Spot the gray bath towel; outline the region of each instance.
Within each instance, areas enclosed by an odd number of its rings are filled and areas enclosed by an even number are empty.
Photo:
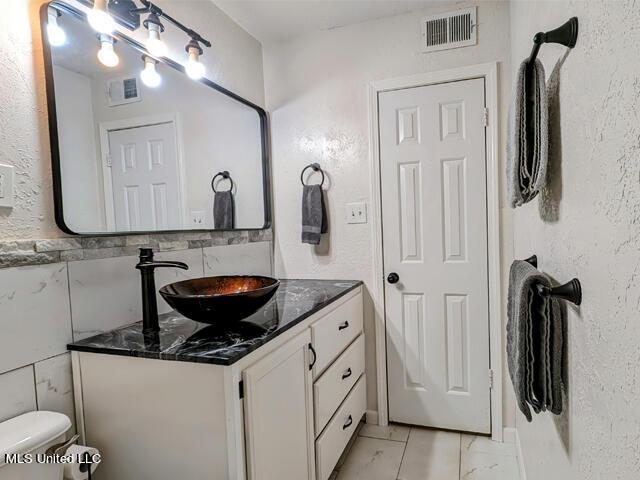
[[[509,202],[512,208],[522,205],[532,200],[545,186],[547,175],[548,151],[548,115],[547,94],[545,84],[545,72],[542,63],[536,59],[529,75],[527,75],[527,60],[522,62],[516,75],[516,80],[509,113],[507,147],[507,181]],[[531,85],[529,99],[527,99],[527,85],[530,81]]]
[[[562,318],[557,300],[551,297],[542,296],[538,293],[537,285],[551,286],[549,279],[530,264],[524,261],[515,260],[511,265],[508,296],[507,357],[509,372],[514,388],[518,405],[528,421],[532,420],[531,409],[538,413],[547,409],[557,414],[562,412],[561,376],[563,340]]]
[[[214,229],[220,229],[229,230],[234,228],[234,199],[231,191],[219,191],[214,194],[214,205],[213,209],[214,221]]]
[[[321,234],[327,233],[328,229],[326,212],[324,202],[322,189],[320,185],[305,185],[303,188],[302,203],[302,233],[301,238],[303,243],[318,245],[321,239]]]

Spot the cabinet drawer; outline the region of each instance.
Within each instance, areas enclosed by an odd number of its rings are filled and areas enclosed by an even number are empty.
[[[327,369],[314,385],[315,427],[316,436],[318,436],[348,393],[364,371],[365,365],[365,350],[364,337],[362,333],[333,364]]]
[[[365,375],[362,375],[347,397],[316,442],[316,456],[317,480],[327,480],[331,474],[343,451],[357,427],[360,420],[365,413],[366,403]]]
[[[312,342],[316,355],[316,361],[314,367],[314,378],[320,375],[333,361],[361,332],[363,328],[363,307],[362,294],[358,294],[326,315],[311,326]]]

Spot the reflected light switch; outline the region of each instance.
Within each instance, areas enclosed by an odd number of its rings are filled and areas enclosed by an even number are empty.
[[[367,223],[367,210],[365,202],[359,202],[357,203],[351,203],[346,205],[346,223],[351,224],[360,224]]]

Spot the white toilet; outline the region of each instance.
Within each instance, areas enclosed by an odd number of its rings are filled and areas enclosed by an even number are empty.
[[[59,413],[43,411],[32,411],[0,423],[0,480],[62,480],[64,464],[58,463],[36,464],[35,459],[37,454],[45,454],[48,448],[65,441],[65,435],[71,426],[71,422],[67,416]],[[31,464],[10,463],[8,456],[13,454],[30,454],[34,460]]]

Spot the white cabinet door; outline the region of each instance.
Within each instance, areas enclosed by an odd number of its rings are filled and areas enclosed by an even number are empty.
[[[313,416],[312,379],[308,347],[311,337],[308,329],[253,365],[243,372],[245,395],[245,426],[248,478],[252,480],[298,480],[315,478],[315,461],[313,451]]]

